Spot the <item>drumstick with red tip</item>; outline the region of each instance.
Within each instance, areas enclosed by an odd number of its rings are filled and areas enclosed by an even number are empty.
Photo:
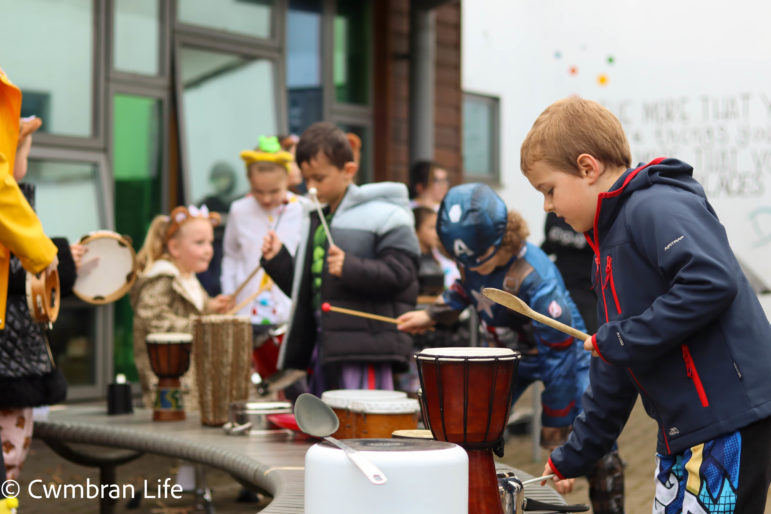
[[[331,311],[349,315],[361,317],[385,322],[394,324],[398,324],[397,319],[356,310],[333,306],[326,302],[321,305],[321,309],[323,312],[327,312]]]
[[[317,190],[315,187],[311,187],[308,192],[312,199],[319,216],[322,224],[326,233],[330,246],[333,246],[334,244],[332,237],[320,204],[317,195]]]

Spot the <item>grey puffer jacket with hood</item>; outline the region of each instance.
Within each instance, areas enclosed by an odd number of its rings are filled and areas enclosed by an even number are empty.
[[[417,270],[419,249],[405,185],[398,183],[384,182],[360,186],[350,185],[331,221],[330,230],[335,244],[345,252],[342,277],[329,275],[325,259],[322,275],[321,301],[337,306],[395,318],[415,307],[418,290]],[[303,202],[306,212],[301,230],[307,236],[299,245],[294,260],[285,247],[270,261],[262,261],[264,268],[282,290],[292,297],[290,325],[282,346],[279,358],[279,369],[307,369],[314,346],[318,339],[320,364],[346,362],[391,362],[396,371],[404,370],[411,356],[412,340],[408,334],[397,331],[394,324],[331,312],[321,313],[319,332],[313,310],[310,270],[313,250],[313,235],[321,220],[308,202]]]

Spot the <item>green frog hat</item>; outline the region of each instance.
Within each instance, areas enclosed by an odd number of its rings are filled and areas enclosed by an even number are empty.
[[[284,166],[289,173],[290,165],[294,158],[291,153],[282,149],[277,137],[260,136],[258,146],[253,150],[245,150],[240,153],[240,156],[248,167],[251,163],[261,162],[272,162]]]

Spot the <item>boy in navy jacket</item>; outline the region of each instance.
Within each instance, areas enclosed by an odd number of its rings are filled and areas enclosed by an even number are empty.
[[[544,195],[544,210],[555,213],[579,232],[584,232],[594,251],[594,287],[598,297],[599,328],[583,346],[595,356],[590,366],[590,383],[583,400],[584,412],[577,418],[568,441],[552,453],[544,473],[556,473],[558,490],[566,491],[573,484],[565,478],[578,476],[610,448],[625,424],[639,394],[648,415],[659,423],[654,512],[763,512],[771,478],[771,327],[729,244],[724,230],[701,187],[692,177],[693,168],[678,160],[660,158],[630,170],[630,148],[618,119],[598,103],[573,97],[555,102],[538,117],[521,147],[521,169],[534,188]]]

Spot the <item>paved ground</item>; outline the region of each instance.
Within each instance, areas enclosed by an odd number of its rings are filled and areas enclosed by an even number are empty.
[[[27,485],[32,481],[38,479],[47,484],[55,484],[98,483],[98,474],[95,469],[72,464],[56,455],[41,442],[35,440],[20,481],[22,492],[20,499],[20,514],[60,512],[77,513],[98,513],[99,509],[97,500],[82,499],[37,500],[28,496]],[[656,428],[654,423],[647,417],[638,403],[627,426],[620,439],[621,454],[626,462],[626,511],[632,514],[651,512],[652,488]],[[118,469],[117,483],[140,485],[146,482],[152,487],[167,478],[175,476],[180,461],[164,457],[146,455]],[[264,503],[239,503],[235,501],[241,488],[227,473],[211,469],[206,477],[213,492],[214,507],[218,513],[231,514],[253,513],[259,511]],[[128,501],[120,500],[116,507],[116,513],[180,514],[194,511],[194,497],[186,493],[181,500],[143,500],[137,509],[128,509]],[[503,461],[508,464],[534,474],[540,474],[546,457],[543,451],[541,462],[533,462],[530,439],[526,436],[516,436],[507,444]],[[580,479],[573,493],[566,497],[569,503],[588,503],[586,480]],[[764,513],[771,514],[771,500]],[[523,398],[526,406],[529,399]]]

